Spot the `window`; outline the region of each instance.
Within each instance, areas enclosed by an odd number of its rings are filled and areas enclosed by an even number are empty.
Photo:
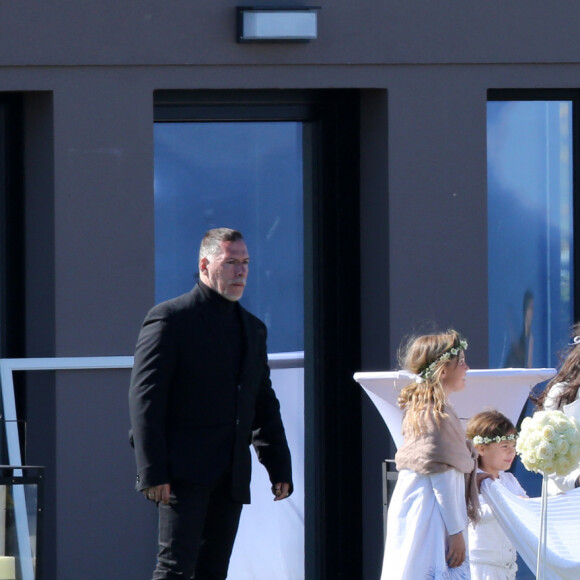
[[[293,121],[277,122],[165,122],[155,124],[155,191],[156,299],[162,301],[189,291],[196,281],[199,243],[204,232],[214,227],[230,227],[243,232],[250,253],[250,279],[241,303],[267,324],[269,353],[304,351],[303,324],[303,137],[302,123]]]
[[[558,351],[567,343],[569,329],[574,317],[573,235],[573,100],[495,100],[488,102],[488,251],[489,317],[489,363],[491,368],[512,367],[551,367],[557,364]]]

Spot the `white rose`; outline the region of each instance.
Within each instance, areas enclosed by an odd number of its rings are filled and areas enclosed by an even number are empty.
[[[578,462],[580,459],[580,444],[576,443],[572,443],[569,450],[568,455],[573,462]]]
[[[548,474],[555,472],[555,468],[552,459],[550,459],[543,462],[542,462],[539,468],[543,473]]]
[[[556,430],[553,425],[547,424],[542,429],[542,435],[546,441],[552,441],[556,439]]]
[[[560,411],[552,411],[550,418],[550,424],[553,425],[554,429],[559,432],[564,432],[568,429],[569,423],[568,419],[565,414]]]
[[[563,456],[567,454],[570,448],[570,446],[568,442],[565,438],[559,438],[555,443],[555,451],[557,455]]]
[[[544,441],[540,443],[537,449],[537,455],[539,459],[543,461],[547,460],[551,460],[554,456],[554,447],[550,442]]]
[[[568,457],[557,457],[554,462],[554,467],[557,474],[562,476],[567,475],[572,470],[573,466],[572,462],[570,461]]]

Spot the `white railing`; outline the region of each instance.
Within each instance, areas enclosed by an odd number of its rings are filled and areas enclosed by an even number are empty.
[[[133,367],[134,356],[108,356],[106,357],[68,357],[46,358],[10,358],[0,359],[0,380],[8,456],[9,463],[13,466],[22,466],[22,455],[20,447],[14,389],[13,371],[82,370],[119,369],[129,369]],[[14,486],[14,502],[16,533],[21,562],[23,580],[34,580],[34,561],[28,522],[25,496],[23,486]],[[302,368],[304,364],[304,352],[299,352],[269,354],[268,360],[272,370],[295,368]],[[14,469],[14,475],[21,475],[21,470]]]

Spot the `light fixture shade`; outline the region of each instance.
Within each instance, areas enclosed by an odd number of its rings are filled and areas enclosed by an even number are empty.
[[[241,43],[248,42],[307,42],[317,38],[317,23],[318,7],[273,8],[237,7],[237,41]]]

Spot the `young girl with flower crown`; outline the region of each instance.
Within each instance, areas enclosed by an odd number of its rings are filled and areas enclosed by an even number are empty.
[[[421,336],[410,341],[402,357],[403,367],[417,375],[416,379],[400,391],[398,404],[404,410],[403,431],[404,442],[395,457],[399,475],[388,511],[386,544],[381,580],[433,580],[470,579],[470,574],[467,547],[467,533],[468,517],[475,520],[478,512],[478,496],[475,478],[476,452],[466,439],[463,427],[448,400],[450,394],[465,389],[465,379],[468,368],[465,359],[467,344],[456,331],[451,330],[444,333]]]
[[[526,493],[514,476],[508,471],[516,455],[516,429],[510,420],[498,411],[490,410],[475,414],[469,421],[466,428],[467,436],[473,443],[479,454],[478,461],[479,471],[488,474],[511,492],[517,495],[527,497]],[[513,545],[501,528],[490,508],[480,495],[481,519],[476,525],[469,524],[469,551],[472,580],[512,580],[516,578],[517,566],[516,562],[517,554]]]

